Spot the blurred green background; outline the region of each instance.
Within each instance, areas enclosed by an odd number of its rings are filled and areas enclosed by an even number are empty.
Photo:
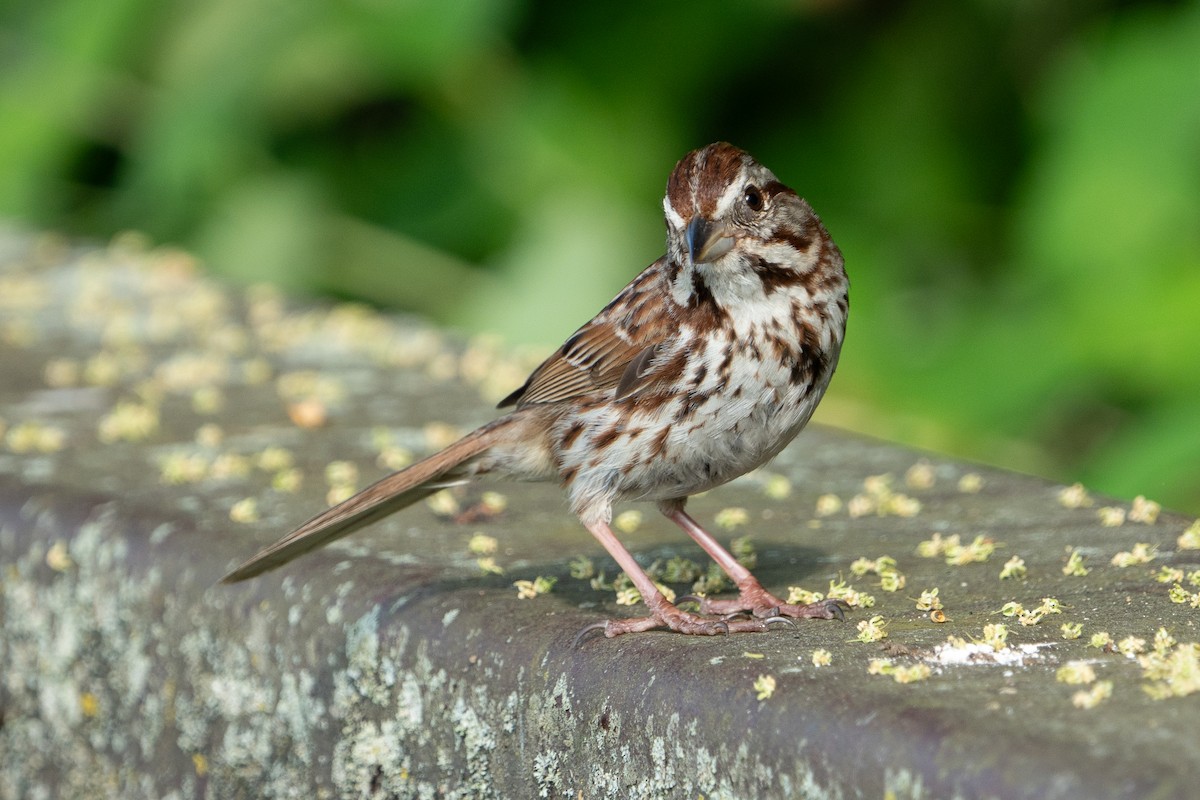
[[[813,203],[843,249],[853,283],[848,345],[820,419],[887,438],[1049,476],[1124,496],[1142,493],[1182,510],[1200,508],[1200,3],[1047,0],[575,3],[534,0],[59,0],[10,2],[0,6],[0,217],[93,238],[132,228],[199,253],[212,271],[241,282],[271,280],[297,292],[334,295],[414,311],[467,331],[497,331],[513,342],[558,343],[664,249],[660,197],[672,166],[688,149],[723,138],[749,150]]]

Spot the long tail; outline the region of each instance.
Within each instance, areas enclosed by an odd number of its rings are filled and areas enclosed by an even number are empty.
[[[223,578],[222,583],[233,583],[248,579],[277,568],[300,556],[317,549],[416,502],[461,479],[467,473],[463,466],[505,437],[514,417],[510,415],[487,424],[440,451],[402,470],[392,473],[346,500],[327,509],[255,555]]]

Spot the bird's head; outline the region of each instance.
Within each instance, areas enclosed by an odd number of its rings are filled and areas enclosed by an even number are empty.
[[[691,287],[702,284],[715,295],[743,295],[756,289],[798,281],[825,264],[841,269],[841,257],[808,203],[747,153],[728,143],[715,143],[687,154],[673,169],[664,199],[668,252],[676,299],[683,303]]]
[[[714,264],[736,249],[744,240],[769,238],[781,216],[776,207],[798,198],[794,192],[779,181],[772,172],[737,147],[726,143],[716,143],[688,153],[676,166],[669,180],[664,201],[664,210],[668,231],[669,257],[678,264]]]

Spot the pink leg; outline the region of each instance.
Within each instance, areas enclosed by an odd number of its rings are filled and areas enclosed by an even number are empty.
[[[605,522],[598,522],[586,526],[634,583],[651,613],[648,617],[606,621],[589,626],[579,633],[577,643],[593,630],[603,630],[605,636],[610,638],[624,633],[637,632],[663,627],[681,633],[695,635],[712,635],[737,632],[766,630],[772,622],[780,619],[762,618],[742,620],[713,620],[680,610],[667,600],[618,539]]]
[[[748,611],[756,617],[770,617],[817,618],[824,619],[843,618],[843,613],[837,603],[826,600],[806,605],[798,605],[785,603],[765,590],[756,578],[725,549],[686,512],[682,501],[668,501],[659,504],[660,510],[698,543],[734,582],[740,594],[736,600],[715,600],[707,597],[699,598],[701,614],[733,614]]]

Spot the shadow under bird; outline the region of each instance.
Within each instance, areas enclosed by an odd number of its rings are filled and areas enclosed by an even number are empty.
[[[745,152],[724,142],[689,152],[671,173],[663,203],[668,251],[636,277],[602,310],[575,333],[499,406],[513,410],[421,461],[390,475],[309,520],[225,576],[225,583],[245,580],[275,568],[414,503],[444,487],[486,476],[527,481],[556,480],[567,492],[571,509],[628,575],[649,609],[647,617],[600,621],[582,632],[601,631],[608,637],[656,628],[701,635],[763,630],[792,618],[842,618],[837,603],[787,604],[766,591],[759,581],[685,511],[686,498],[730,481],[770,460],[802,430],[823,396],[838,363],[848,312],[848,282],[841,253],[809,204]],[[683,610],[667,600],[610,529],[613,503],[625,500],[650,500],[714,559],[738,587],[737,598],[696,598],[698,613]]]

